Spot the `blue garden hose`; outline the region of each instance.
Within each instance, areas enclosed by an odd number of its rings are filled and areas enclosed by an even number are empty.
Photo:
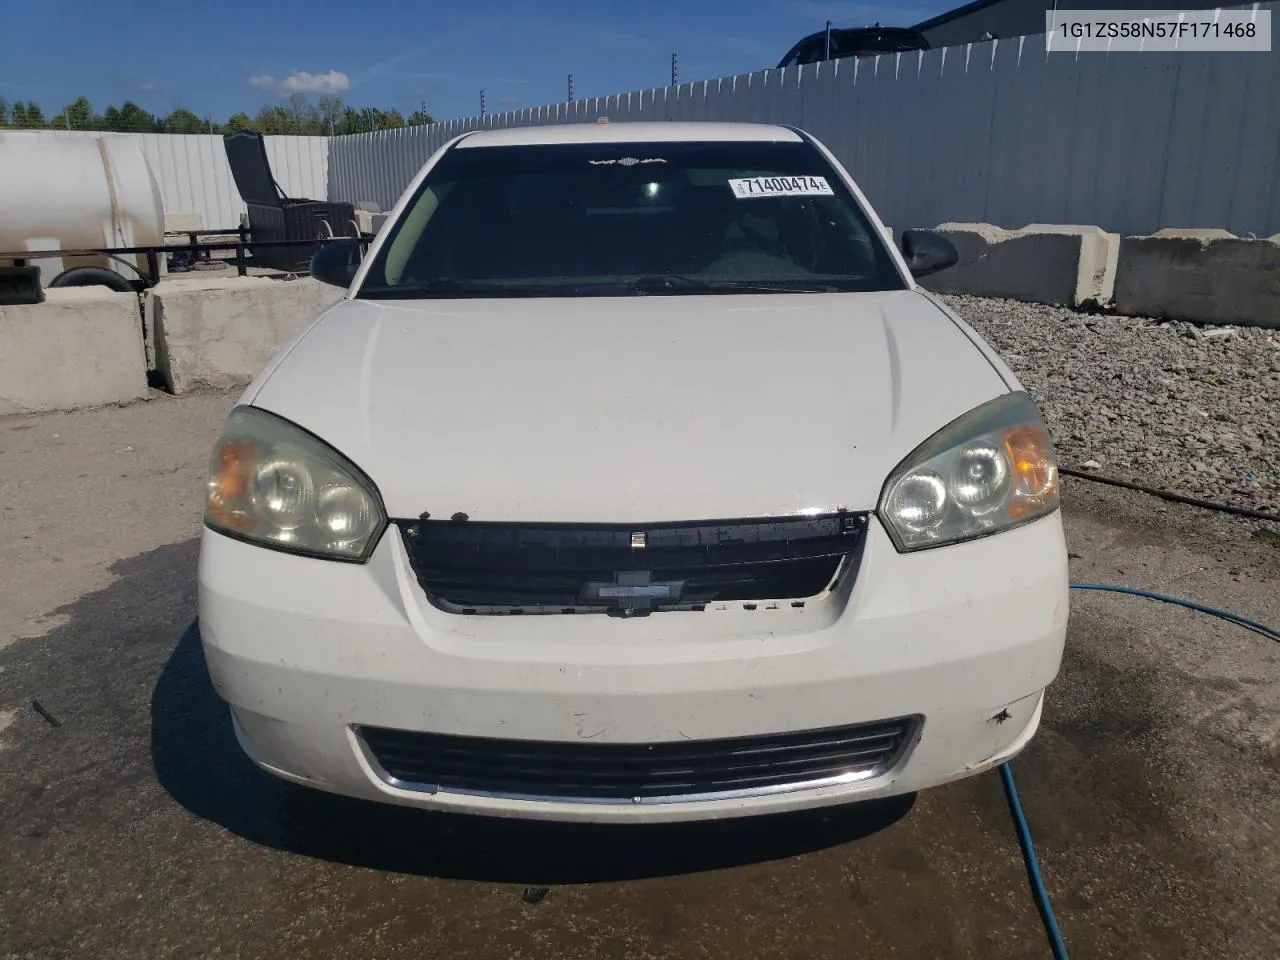
[[[1033,896],[1050,944],[1050,949],[1055,960],[1067,960],[1067,950],[1052,909],[1036,855],[1029,827],[1021,805],[1009,762],[1005,761],[999,768],[1006,796],[1017,834]],[[1223,619],[1259,633],[1273,640],[1280,641],[1280,631],[1234,613],[1163,594],[1141,589],[1093,583],[1070,583],[1071,589],[1102,591],[1131,595],[1173,604]]]
[[[1050,903],[1048,892],[1041,874],[1028,824],[1021,805],[1009,762],[1005,761],[999,767],[1004,789],[1017,834],[1034,900],[1050,944],[1051,951],[1055,960],[1067,960],[1067,950]]]
[[[1186,600],[1150,591],[1134,588],[1092,583],[1070,583],[1071,589],[1103,591],[1132,595],[1176,605],[1217,617],[1255,631],[1276,641],[1280,641],[1280,632],[1267,626],[1234,613],[1218,609]]]

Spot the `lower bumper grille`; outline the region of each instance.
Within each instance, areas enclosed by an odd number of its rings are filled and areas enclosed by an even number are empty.
[[[368,753],[391,784],[409,789],[466,793],[520,799],[571,802],[659,803],[775,793],[875,778],[895,766],[914,740],[922,718],[906,718],[805,732],[715,740],[633,744],[602,744],[509,740],[433,734],[363,726],[357,731]]]
[[[819,517],[645,525],[528,524],[427,520],[398,522],[415,576],[433,604],[451,613],[526,614],[601,612],[630,615],[673,610],[698,610],[716,602],[785,601],[799,605],[831,588],[841,573],[853,566],[865,538],[866,514],[838,514]]]

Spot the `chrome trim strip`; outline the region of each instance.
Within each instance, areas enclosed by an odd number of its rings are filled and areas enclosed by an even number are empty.
[[[382,767],[361,735],[359,725],[350,728],[363,758],[375,775],[388,786],[400,790],[437,796],[461,796],[549,804],[573,804],[607,806],[646,806],[748,799],[815,790],[867,781],[890,774],[903,765],[920,740],[924,724],[923,716],[915,715],[901,718],[908,728],[895,751],[881,763],[870,769],[811,780],[746,789],[664,796],[610,798],[531,794],[450,787],[402,780],[392,775]]]

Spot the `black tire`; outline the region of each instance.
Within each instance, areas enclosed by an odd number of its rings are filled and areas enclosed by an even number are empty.
[[[108,269],[100,267],[76,267],[67,270],[55,277],[46,287],[50,288],[101,285],[118,292],[136,292],[134,287],[125,277]]]

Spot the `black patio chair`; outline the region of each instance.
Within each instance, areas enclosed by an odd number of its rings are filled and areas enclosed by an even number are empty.
[[[355,237],[359,235],[353,203],[287,197],[272,174],[262,133],[238,131],[224,135],[224,146],[235,183],[248,211],[250,251],[256,265],[293,273],[307,273],[316,240],[335,236]],[[300,241],[298,245],[263,247],[252,246],[252,242],[295,241]]]

